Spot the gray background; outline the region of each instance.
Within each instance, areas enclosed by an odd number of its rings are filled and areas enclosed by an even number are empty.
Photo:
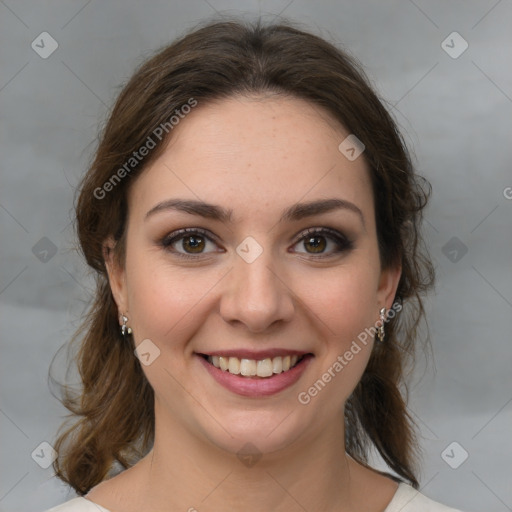
[[[402,128],[415,155],[419,171],[431,181],[434,193],[426,218],[426,235],[438,272],[438,287],[427,302],[434,355],[429,364],[420,361],[411,385],[410,408],[421,427],[424,464],[421,479],[422,491],[432,498],[468,511],[500,512],[512,509],[512,487],[510,483],[512,404],[510,335],[512,327],[511,244],[512,182],[510,166],[512,112],[511,1],[306,1],[253,1],[211,0],[127,2],[0,0],[0,75],[2,185],[0,190],[1,254],[0,297],[1,308],[0,511],[39,511],[72,497],[53,475],[52,468],[42,469],[30,455],[43,441],[51,443],[66,411],[51,395],[47,382],[48,367],[57,350],[72,336],[93,284],[73,246],[72,207],[76,184],[90,161],[98,128],[121,85],[147,54],[218,11],[239,15],[262,14],[267,20],[278,14],[297,21],[334,42],[346,46],[362,63]],[[58,49],[44,60],[30,45],[45,30],[58,42]],[[457,59],[449,55],[440,44],[456,30],[470,46]],[[447,39],[452,54],[461,50],[462,41]],[[50,451],[43,447],[35,451],[43,461]],[[460,464],[465,449],[470,457],[456,469],[448,466]],[[64,357],[55,367],[64,370]],[[458,442],[443,455],[443,451],[452,442]]]

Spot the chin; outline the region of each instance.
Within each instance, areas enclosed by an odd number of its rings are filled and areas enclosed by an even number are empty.
[[[223,422],[221,427],[213,420],[207,425],[202,425],[201,429],[209,442],[221,449],[240,457],[247,453],[260,456],[287,449],[305,435],[309,421],[303,415],[305,411],[295,407],[283,409],[278,412],[274,410],[239,410],[227,412],[222,411]]]

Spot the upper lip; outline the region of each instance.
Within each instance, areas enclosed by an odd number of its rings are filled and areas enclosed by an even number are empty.
[[[309,353],[308,351],[304,351],[288,349],[274,348],[276,349],[270,349],[259,351],[244,349],[220,350],[197,353],[199,354],[209,356],[214,356],[235,357],[239,359],[245,359],[260,360],[282,356],[293,355],[302,356]]]

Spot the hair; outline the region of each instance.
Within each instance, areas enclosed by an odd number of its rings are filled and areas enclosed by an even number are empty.
[[[72,426],[62,425],[55,446],[58,456],[54,463],[57,476],[83,495],[111,474],[115,464],[127,469],[148,452],[154,440],[154,393],[134,353],[133,339],[121,336],[118,323],[118,311],[109,284],[103,248],[105,240],[112,236],[115,241],[114,256],[120,265],[124,262],[128,190],[138,175],[161,154],[172,134],[169,124],[169,116],[194,100],[200,105],[236,95],[274,94],[303,99],[326,110],[365,145],[363,156],[370,170],[381,268],[401,266],[402,270],[395,299],[403,306],[403,311],[387,321],[385,342],[375,344],[363,376],[345,405],[345,441],[347,453],[366,466],[371,449],[376,448],[386,463],[397,475],[418,489],[419,484],[415,474],[419,450],[414,420],[408,412],[404,396],[406,369],[414,359],[414,348],[420,333],[420,321],[424,319],[423,294],[434,282],[434,269],[421,235],[422,212],[432,191],[428,181],[416,174],[405,143],[394,121],[374,91],[359,63],[351,56],[324,39],[287,23],[269,24],[232,20],[208,22],[162,49],[142,63],[120,93],[102,131],[92,164],[82,180],[76,205],[76,227],[81,250],[96,277],[96,294],[85,319],[72,340],[81,342],[75,362],[81,379],[80,391],[73,393],[63,385],[62,402],[76,420]],[[150,136],[155,146],[141,161],[133,161],[133,154],[147,143]],[[155,137],[155,128],[168,127],[164,137]]]

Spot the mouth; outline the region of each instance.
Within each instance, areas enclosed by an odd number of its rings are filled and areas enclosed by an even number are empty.
[[[224,356],[214,355],[200,354],[207,362],[216,368],[234,375],[251,378],[270,378],[278,374],[284,373],[289,371],[302,362],[305,357],[313,354],[304,354],[300,355],[294,354],[290,354],[282,356],[268,357],[259,359],[241,358],[233,356],[223,355]]]
[[[314,357],[312,353],[279,350],[260,352],[241,351],[237,350],[206,354],[196,353],[198,360],[213,379],[224,388],[236,394],[254,398],[270,396],[280,392],[290,387],[298,381],[307,368]]]

